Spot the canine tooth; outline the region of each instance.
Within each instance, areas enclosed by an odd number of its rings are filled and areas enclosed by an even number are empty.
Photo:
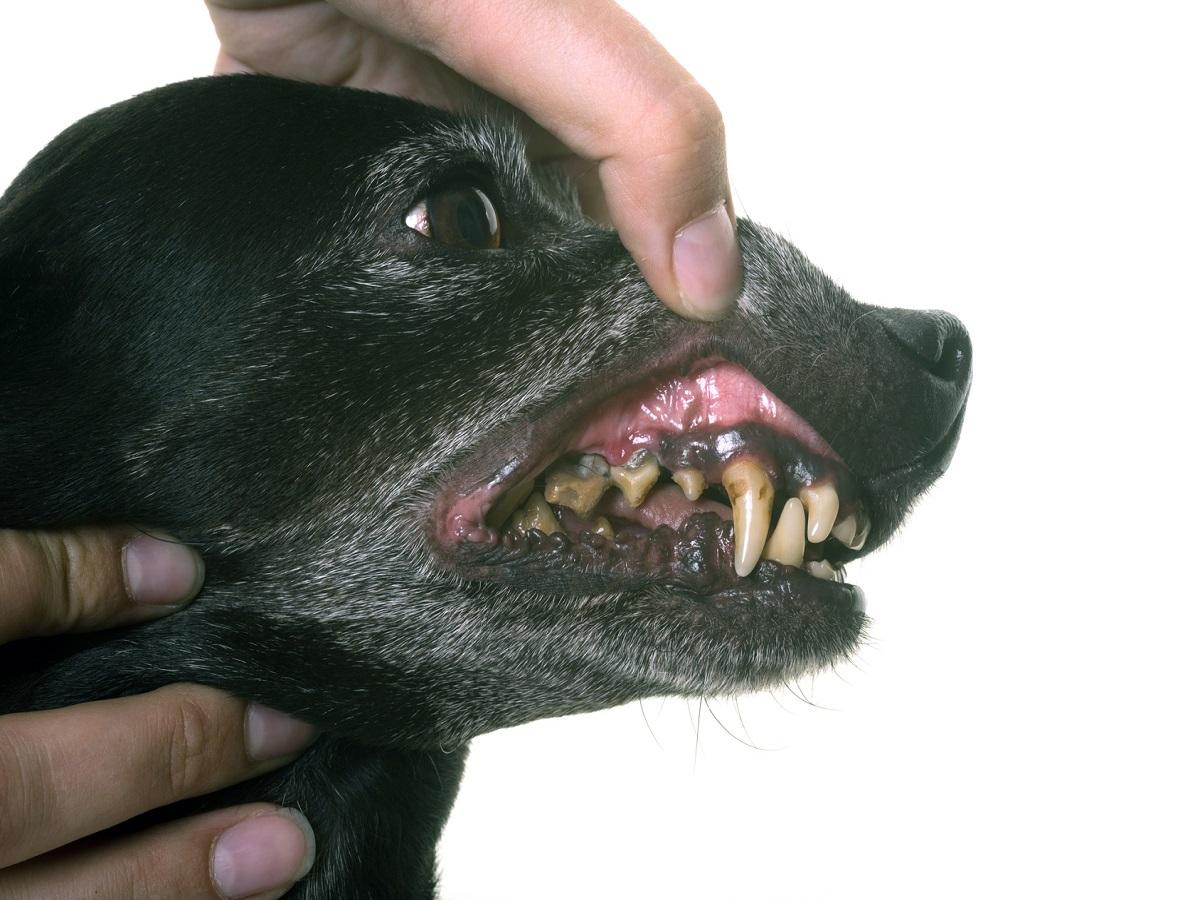
[[[743,577],[749,574],[757,564],[762,553],[770,526],[773,498],[773,489],[766,473],[759,464],[751,460],[742,460],[729,464],[722,474],[722,483],[729,496],[733,511],[735,572]]]
[[[696,502],[708,485],[704,476],[699,470],[692,468],[685,468],[677,471],[672,475],[672,479],[682,490],[688,501]]]
[[[603,516],[599,516],[592,522],[589,530],[606,538],[611,541],[615,538],[615,534],[613,527],[608,519]]]
[[[660,469],[657,459],[652,455],[647,453],[639,462],[632,461],[625,466],[611,468],[609,473],[612,483],[617,486],[630,506],[637,507],[641,505],[659,477]]]
[[[833,528],[831,533],[833,537],[849,548],[853,542],[858,528],[856,516],[852,513],[841,521]]]
[[[544,494],[547,501],[571,509],[582,518],[588,518],[611,483],[609,478],[607,463],[599,456],[583,456],[576,464],[560,463],[553,467],[546,477]]]
[[[521,508],[533,490],[534,482],[531,478],[506,493],[496,502],[486,516],[487,525],[498,528],[504,524],[514,512]]]
[[[832,565],[828,561],[822,560],[809,562],[806,566],[808,573],[817,578],[824,580],[835,580],[835,571]]]
[[[828,537],[835,523],[837,516],[839,503],[836,490],[832,484],[826,483],[821,485],[807,486],[798,493],[808,513],[808,540],[813,543],[820,543]]]
[[[798,566],[802,563],[806,545],[805,534],[806,524],[804,506],[798,498],[791,498],[785,503],[776,526],[767,542],[763,552],[763,558],[786,565]]]
[[[525,531],[538,530],[547,535],[562,531],[561,526],[543,495],[539,493],[533,493],[529,498],[527,502],[516,518],[517,527]]]

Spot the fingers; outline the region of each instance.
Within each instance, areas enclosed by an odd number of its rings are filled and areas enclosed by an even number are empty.
[[[0,770],[5,779],[0,788],[0,867],[22,861],[176,800],[205,794],[284,764],[313,738],[313,728],[275,711],[197,685],[174,685],[143,695],[95,702],[53,711],[13,714],[0,719]]]
[[[330,0],[349,15],[401,41],[414,43],[459,73],[520,108],[582,158],[596,162],[610,218],[653,289],[672,309],[694,318],[713,319],[723,315],[740,289],[741,271],[728,188],[722,118],[713,100],[639,23],[609,0],[515,0],[505,3],[451,0],[435,3]]]
[[[86,897],[102,900],[156,900],[162,898],[254,897],[258,900],[278,897],[310,870],[316,848],[311,828],[301,812],[255,803],[176,821],[125,837],[84,846],[69,847],[0,872],[0,897]]]
[[[168,613],[194,598],[203,581],[203,563],[194,550],[180,543],[128,529],[87,528],[58,531],[22,531],[0,530],[0,644],[21,637],[97,629],[144,620]]]

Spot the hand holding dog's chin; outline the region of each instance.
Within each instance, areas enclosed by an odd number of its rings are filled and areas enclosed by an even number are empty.
[[[277,712],[198,685],[175,685],[144,695],[94,702],[68,708],[0,716],[0,892],[0,896],[191,897],[277,897],[307,872],[313,853],[312,831],[300,813],[264,804],[240,806],[176,821],[121,837],[80,840],[144,812],[187,797],[204,794],[282,765],[312,739],[312,729]],[[181,544],[128,530],[91,528],[57,532],[0,531],[0,643],[21,638],[100,629],[157,618],[186,605],[199,589],[204,571],[198,556]]]
[[[740,289],[742,272],[729,191],[722,119],[714,101],[645,29],[610,0],[535,0],[490,4],[451,0],[339,0],[281,3],[277,0],[207,0],[222,45],[216,72],[254,71],[305,80],[383,90],[442,107],[461,108],[483,89],[511,104],[531,119],[530,151],[543,160],[559,162],[577,178],[586,210],[596,219],[613,223],[655,293],[674,311],[691,318],[710,320],[722,317]]]

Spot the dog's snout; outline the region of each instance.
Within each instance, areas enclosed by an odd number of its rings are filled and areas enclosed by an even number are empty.
[[[926,372],[940,380],[952,383],[964,391],[969,383],[971,366],[971,346],[969,336],[965,328],[957,318],[943,311],[925,311],[891,308],[878,310],[875,314],[889,335],[902,347],[909,352]]]

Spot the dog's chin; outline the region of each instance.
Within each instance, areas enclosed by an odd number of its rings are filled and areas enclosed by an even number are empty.
[[[864,594],[845,580],[845,564],[879,543],[866,499],[844,461],[794,409],[770,391],[743,365],[701,347],[673,359],[644,366],[640,372],[606,373],[535,423],[496,436],[453,474],[434,505],[431,536],[438,557],[459,576],[576,602],[580,608],[606,604],[618,612],[659,621],[677,636],[681,627],[700,639],[736,643],[759,661],[737,679],[737,686],[785,677],[848,655],[857,643],[866,621]]]

